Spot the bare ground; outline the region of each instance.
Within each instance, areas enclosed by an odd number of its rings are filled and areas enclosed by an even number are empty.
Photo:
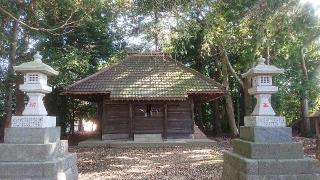
[[[78,157],[79,179],[85,180],[100,179],[182,179],[209,179],[218,180],[222,174],[223,154],[223,150],[231,150],[230,139],[226,138],[217,138],[215,139],[218,143],[218,146],[186,147],[156,148],[127,148],[119,149],[97,148],[81,148],[73,146],[69,151],[78,153]],[[294,138],[295,141],[303,142],[304,146],[305,155],[314,157],[315,149],[315,139],[301,138]]]

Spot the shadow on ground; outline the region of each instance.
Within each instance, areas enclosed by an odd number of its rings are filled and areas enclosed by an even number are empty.
[[[159,148],[123,148],[119,149],[99,148],[85,148],[71,147],[70,150],[78,153],[78,166],[80,174],[79,178],[82,179],[219,179],[222,172],[222,165],[223,161],[222,157],[225,147],[217,145],[219,146],[193,147],[181,147]]]

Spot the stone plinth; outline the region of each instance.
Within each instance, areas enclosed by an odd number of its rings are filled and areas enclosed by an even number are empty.
[[[23,128],[19,127],[17,128],[9,128],[5,129],[4,143],[0,145],[0,179],[11,179],[27,180],[32,179],[55,180],[74,180],[78,179],[78,175],[76,163],[76,154],[72,153],[68,153],[68,142],[65,140],[60,140],[60,127],[38,128]]]
[[[276,116],[270,102],[272,94],[278,91],[277,87],[272,85],[272,76],[276,74],[280,74],[284,72],[283,70],[271,65],[265,64],[265,60],[261,57],[257,66],[252,68],[242,76],[252,79],[252,88],[248,90],[250,94],[255,96],[257,103],[251,115],[244,117],[244,122],[245,126],[240,128],[240,139],[236,139],[232,141],[233,151],[224,153],[224,160],[222,180],[320,180],[320,163],[318,160],[304,157],[303,152],[303,147],[301,143],[292,142],[292,128],[286,127],[285,118],[280,116]]]
[[[43,180],[74,180],[78,179],[78,173],[76,163],[76,154],[72,153],[68,153],[68,141],[64,140],[60,140],[60,128],[56,126],[56,117],[52,116],[47,116],[47,112],[43,102],[43,97],[48,93],[52,91],[51,87],[47,85],[47,76],[56,75],[59,73],[41,61],[41,57],[38,52],[34,57],[34,61],[25,63],[18,66],[14,66],[14,71],[24,74],[24,84],[20,85],[20,89],[29,96],[28,102],[21,116],[13,116],[11,120],[11,128],[5,129],[4,143],[0,145],[0,180],[28,180],[32,179]]]
[[[224,162],[222,180],[319,180],[320,178],[319,161],[315,159],[310,158],[290,159],[254,159],[246,158],[233,152],[226,152],[224,155]]]
[[[318,160],[310,158],[305,158],[303,154],[303,148],[302,143],[292,142],[292,130],[288,127],[241,127],[240,132],[240,139],[236,139],[232,141],[233,151],[231,152],[225,152],[224,156],[224,160],[222,180],[303,180],[320,180],[320,163]]]
[[[240,138],[243,140],[252,141],[250,142],[269,143],[291,143],[292,141],[292,129],[289,127],[276,127],[272,128],[268,127],[240,127]]]
[[[45,144],[52,143],[56,142],[60,140],[60,127],[52,127],[48,128],[7,128],[5,129],[4,142],[10,144]]]

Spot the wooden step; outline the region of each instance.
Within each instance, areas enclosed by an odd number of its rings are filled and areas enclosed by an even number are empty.
[[[161,134],[134,134],[134,141],[137,142],[161,142],[163,141],[162,136]]]

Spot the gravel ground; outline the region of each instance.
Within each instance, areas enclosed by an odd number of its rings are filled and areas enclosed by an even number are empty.
[[[182,147],[160,148],[127,148],[119,149],[97,148],[88,148],[70,147],[70,152],[78,152],[78,157],[79,179],[83,180],[102,179],[177,179],[181,180],[188,179],[209,179],[218,180],[222,173],[222,167],[223,161],[222,156],[224,150],[230,150],[230,139],[226,138],[218,138],[214,139],[218,142],[218,146],[192,147]],[[294,140],[303,142],[304,146],[305,154],[314,158],[315,146],[315,139],[298,138],[294,138]]]

